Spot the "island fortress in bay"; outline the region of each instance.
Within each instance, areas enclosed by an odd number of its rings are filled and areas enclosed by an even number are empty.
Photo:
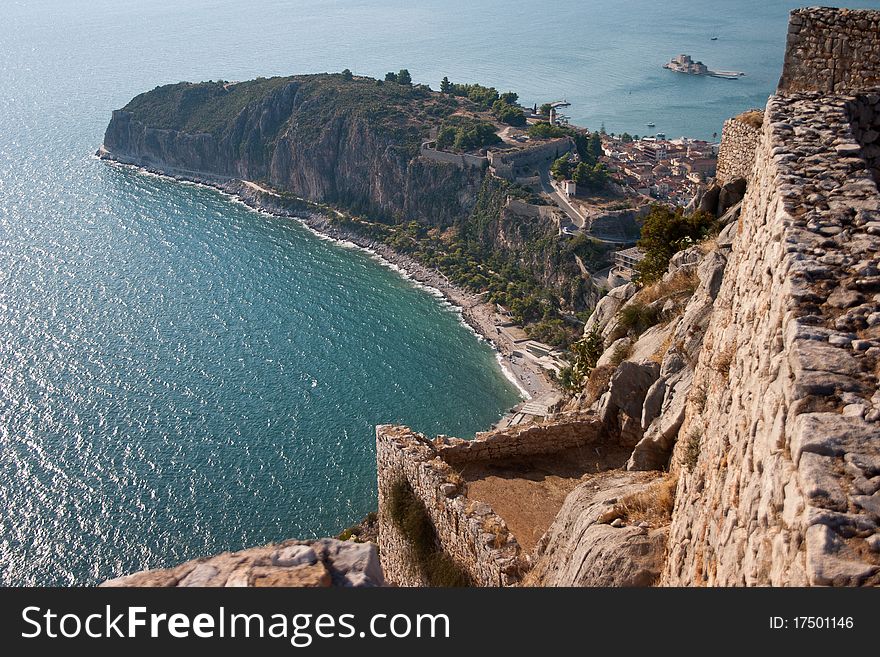
[[[699,61],[694,61],[688,54],[680,54],[662,67],[678,72],[693,75],[702,75],[726,79],[737,79],[746,74],[738,71],[709,70],[706,65]]]
[[[378,502],[378,554],[367,527],[353,528],[336,539],[293,541],[226,554],[112,579],[106,585],[214,586],[304,585],[651,586],[880,586],[880,35],[880,11],[811,8],[792,11],[782,77],[763,111],[740,114],[725,123],[715,179],[701,188],[684,211],[694,220],[710,217],[717,233],[693,244],[678,244],[656,277],[596,294],[589,239],[559,231],[562,210],[551,197],[545,160],[508,158],[484,164],[424,157],[422,144],[435,138],[465,154],[505,128],[474,123],[481,88],[466,102],[442,94],[363,79],[305,77],[222,86],[197,85],[157,88],[113,114],[101,156],[240,192],[247,202],[284,214],[322,213],[319,229],[381,243],[442,269],[461,283],[489,289],[495,304],[503,306],[489,267],[470,269],[442,245],[487,254],[510,274],[510,287],[531,277],[505,311],[529,319],[528,285],[543,285],[562,301],[538,306],[562,322],[534,321],[529,330],[549,336],[576,307],[591,306],[581,339],[568,346],[570,388],[559,400],[469,440],[425,436],[401,425],[376,427]],[[552,166],[558,174],[575,152],[598,178],[609,188],[579,133],[558,133],[543,125],[532,133],[572,141]],[[337,214],[313,203],[334,204],[358,215]],[[500,104],[493,111],[510,118],[516,112]]]

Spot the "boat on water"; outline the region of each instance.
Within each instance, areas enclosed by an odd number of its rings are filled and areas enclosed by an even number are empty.
[[[718,40],[718,36],[714,36],[709,40],[716,41]]]
[[[646,124],[647,127],[651,127],[652,128],[656,126],[656,124],[652,122],[650,122]]]

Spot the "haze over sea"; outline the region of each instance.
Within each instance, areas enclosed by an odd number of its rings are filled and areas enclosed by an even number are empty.
[[[107,165],[92,158],[113,109],[158,84],[187,80],[224,79],[342,70],[377,76],[406,66],[416,80],[437,87],[442,76],[516,90],[527,103],[567,98],[574,123],[642,134],[648,121],[668,135],[712,136],[726,117],[765,102],[779,75],[788,2],[586,2],[566,3],[439,1],[206,1],[6,0],[0,32],[0,584],[83,585],[127,572],[280,539],[334,534],[375,508],[373,425],[401,421],[425,432],[469,435],[488,426],[519,398],[488,347],[463,326],[454,311],[363,253],[318,239],[296,223],[255,213],[214,192]],[[743,70],[748,77],[731,81],[677,75],[659,67],[678,52],[687,52],[712,67]]]

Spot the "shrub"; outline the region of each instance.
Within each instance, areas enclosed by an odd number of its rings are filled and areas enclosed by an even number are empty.
[[[573,363],[568,372],[565,373],[563,383],[567,388],[574,390],[580,389],[601,356],[603,351],[603,339],[597,325],[592,330],[570,347],[573,355]]]
[[[638,246],[644,251],[646,257],[637,265],[638,281],[642,284],[650,284],[660,279],[667,270],[671,257],[679,251],[716,233],[718,229],[716,217],[700,211],[686,216],[682,208],[673,209],[656,203],[644,221]]]
[[[649,328],[659,323],[661,319],[661,311],[659,307],[635,301],[626,305],[621,311],[619,323],[624,330],[637,336],[642,334]]]
[[[622,498],[615,506],[617,516],[633,522],[647,521],[655,525],[667,524],[671,517],[675,502],[675,496],[678,479],[676,476],[666,476],[654,482],[645,489]]]
[[[684,449],[683,460],[685,466],[690,473],[693,470],[697,463],[701,450],[701,444],[702,432],[698,427],[694,427],[690,432]]]

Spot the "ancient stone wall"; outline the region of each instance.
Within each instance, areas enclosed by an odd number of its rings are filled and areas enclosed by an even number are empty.
[[[756,151],[761,133],[759,129],[748,124],[736,117],[729,119],[724,123],[721,142],[719,150],[716,177],[716,182],[722,186],[735,180],[748,178],[754,165]]]
[[[479,434],[474,441],[443,437],[431,440],[404,427],[385,425],[377,427],[377,470],[379,497],[379,542],[383,570],[388,581],[399,586],[423,586],[431,584],[415,559],[411,538],[402,531],[394,516],[392,490],[402,480],[406,482],[414,495],[424,506],[436,531],[440,549],[468,573],[473,583],[479,586],[506,586],[519,583],[527,567],[523,551],[503,520],[488,504],[468,498],[466,484],[457,473],[467,463],[497,459],[526,458],[582,446],[598,440],[603,432],[596,417],[586,419],[566,420],[555,423],[529,425]]]
[[[806,93],[772,97],[767,106],[761,141],[726,271],[695,372],[692,391],[671,464],[680,474],[663,582],[670,585],[859,585],[880,583],[880,404],[880,197],[852,127],[852,97]]]
[[[860,156],[866,161],[875,181],[880,185],[880,89],[877,93],[861,94],[856,96],[848,102],[847,109],[855,139],[861,146]]]
[[[492,174],[502,178],[513,179],[520,176],[533,174],[536,167],[545,166],[574,149],[574,141],[568,137],[563,137],[533,144],[523,149],[512,151],[488,151],[487,156]]]
[[[791,14],[783,70],[779,85],[779,92],[819,91],[829,93],[880,87],[880,11],[839,9],[823,7],[796,9]]]
[[[427,142],[422,144],[420,152],[421,156],[432,161],[447,164],[452,164],[461,168],[473,167],[474,168],[484,168],[488,166],[488,161],[487,157],[482,155],[462,154],[439,150],[428,145],[436,142]]]

